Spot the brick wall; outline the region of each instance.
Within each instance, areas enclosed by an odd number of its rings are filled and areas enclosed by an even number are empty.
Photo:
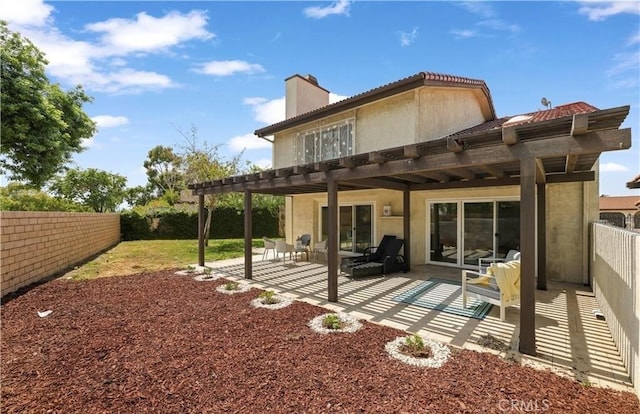
[[[10,211],[2,213],[0,217],[0,258],[1,296],[65,270],[120,242],[120,214]]]

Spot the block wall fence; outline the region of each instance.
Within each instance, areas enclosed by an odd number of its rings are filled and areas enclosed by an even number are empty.
[[[0,259],[1,297],[20,288],[34,283],[68,269],[117,244],[120,240],[120,215],[108,213],[84,213],[9,211],[0,214]]]

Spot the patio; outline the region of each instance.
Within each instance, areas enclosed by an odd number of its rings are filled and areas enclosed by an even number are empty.
[[[519,328],[520,320],[519,307],[508,307],[505,322],[500,321],[498,307],[494,306],[483,320],[469,318],[413,305],[396,302],[392,298],[432,277],[460,281],[460,269],[437,266],[414,265],[411,272],[351,280],[343,275],[338,275],[338,302],[327,302],[327,264],[310,261],[289,261],[285,264],[268,259],[261,262],[262,251],[254,251],[251,284],[257,288],[268,289],[294,297],[299,300],[336,311],[348,312],[362,319],[412,332],[462,348],[498,352],[478,345],[480,338],[488,334],[508,345],[510,351],[502,352],[503,357],[541,369],[548,369],[583,383],[633,392],[631,382],[604,320],[597,320],[593,313],[598,305],[590,288],[572,284],[548,283],[548,291],[536,290],[536,320],[537,356],[530,356],[518,352]],[[244,258],[205,263],[217,272],[233,279],[244,280]]]

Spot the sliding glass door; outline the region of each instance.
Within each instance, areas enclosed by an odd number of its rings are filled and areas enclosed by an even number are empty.
[[[430,202],[429,224],[430,232],[428,262],[469,267],[477,266],[478,259],[484,257],[505,257],[509,249],[519,249],[520,228],[519,224],[520,214],[520,201],[483,201]]]
[[[339,240],[339,250],[358,253],[363,252],[368,247],[372,245],[372,205],[367,204],[361,205],[343,205],[339,206],[338,222]],[[323,205],[321,213],[321,235],[322,239],[326,239],[328,233],[327,228],[327,218],[328,208]]]

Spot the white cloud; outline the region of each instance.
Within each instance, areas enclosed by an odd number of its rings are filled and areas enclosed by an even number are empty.
[[[629,38],[627,41],[627,46],[631,46],[640,43],[640,33],[637,33]]]
[[[31,0],[9,1],[8,0],[0,2],[0,19],[19,26],[44,26],[49,22],[50,16],[54,8],[51,6],[43,3],[43,0]]]
[[[336,94],[332,92],[330,92],[329,97],[329,103],[332,104],[343,100],[349,98],[349,96],[345,96]]]
[[[108,128],[115,127],[128,124],[129,120],[124,116],[99,115],[91,118],[96,123],[99,128]]]
[[[338,0],[338,1],[329,6],[324,7],[320,7],[316,6],[306,8],[302,11],[306,16],[312,18],[321,19],[331,15],[343,15],[348,16],[349,14],[350,0]]]
[[[611,162],[607,162],[600,165],[600,172],[624,172],[629,171],[629,170],[626,166],[616,163]]]
[[[263,169],[270,169],[272,165],[272,163],[271,159],[260,159],[258,160],[253,162],[253,163]]]
[[[450,33],[452,33],[456,38],[463,39],[475,37],[478,35],[476,31],[470,30],[466,29],[468,30],[451,30]]]
[[[399,31],[400,40],[401,46],[408,46],[412,44],[416,39],[418,34],[418,27],[414,27],[412,31],[411,32],[407,32]]]
[[[82,84],[88,92],[125,93],[138,93],[150,90],[154,91],[178,86],[167,76],[153,71],[140,69],[134,70],[128,65],[127,58],[131,55],[137,55],[144,52],[165,52],[172,47],[177,47],[190,40],[212,39],[215,35],[206,31],[207,17],[204,11],[194,11],[184,14],[170,12],[158,18],[142,13],[138,14],[135,19],[110,19],[105,21],[86,25],[84,29],[102,34],[99,41],[78,41],[61,32],[54,24],[53,15],[54,7],[48,6],[48,17],[32,18],[32,22],[46,22],[39,26],[27,25],[29,19],[14,17],[9,22],[10,30],[19,32],[34,43],[45,55],[48,61],[47,72],[61,82],[70,85]],[[10,2],[5,1],[1,3],[3,8]],[[35,5],[43,4],[27,0]],[[4,8],[0,13],[5,14]],[[7,12],[9,17],[14,16]]]
[[[272,144],[265,140],[257,136],[252,133],[248,133],[243,135],[234,137],[229,140],[228,144],[231,149],[238,152],[245,150],[253,150],[258,149],[271,148]]]
[[[616,54],[613,59],[613,65],[607,70],[606,74],[613,88],[636,88],[639,82],[638,77],[638,62],[640,62],[640,52],[636,51],[635,52],[621,53]]]
[[[185,14],[173,11],[160,18],[153,17],[143,12],[136,15],[135,20],[118,18],[111,19],[101,22],[86,25],[84,29],[98,33],[102,33],[101,41],[107,55],[111,56],[118,55],[126,55],[133,52],[153,52],[166,49],[192,39],[207,40],[215,36],[206,30],[207,20],[206,12],[195,10]]]
[[[607,19],[609,17],[619,14],[640,14],[640,2],[634,1],[580,1],[581,6],[579,9],[579,13],[587,16],[590,21],[599,21]]]
[[[248,73],[246,74],[261,73],[266,70],[259,64],[252,64],[245,61],[235,60],[231,60],[229,61],[212,61],[203,64],[195,71],[199,73],[217,76],[229,76],[238,73]]]
[[[465,8],[468,11],[474,14],[477,14],[487,19],[492,18],[496,15],[491,5],[485,2],[474,1],[472,2],[466,2],[456,3],[461,7]]]
[[[285,120],[285,97],[269,100],[265,98],[255,97],[245,98],[243,101],[244,104],[251,106],[254,113],[254,118],[258,121],[268,124],[273,124]]]
[[[500,19],[486,19],[488,20],[483,20],[476,23],[478,26],[485,27],[492,30],[499,31],[506,31],[510,32],[515,33],[520,31],[520,26],[516,24],[511,24],[504,21]]]

